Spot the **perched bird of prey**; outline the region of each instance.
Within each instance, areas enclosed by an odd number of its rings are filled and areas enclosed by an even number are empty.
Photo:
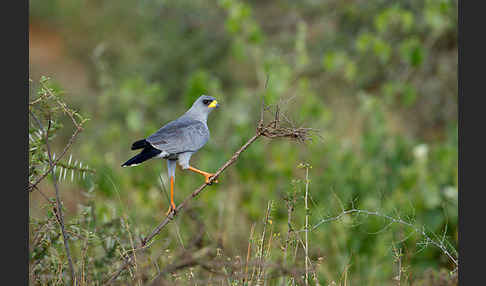
[[[206,144],[210,137],[210,133],[207,124],[207,119],[210,112],[219,105],[215,98],[207,95],[202,95],[193,103],[192,107],[181,116],[175,120],[168,123],[147,138],[133,142],[131,150],[143,149],[140,153],[133,157],[123,164],[122,167],[132,166],[136,166],[147,160],[154,158],[161,158],[167,160],[168,176],[170,179],[171,199],[170,206],[168,213],[176,208],[174,201],[174,188],[176,163],[177,161],[183,170],[189,170],[200,174],[204,176],[207,183],[214,174],[202,171],[191,166],[189,163],[191,156]]]

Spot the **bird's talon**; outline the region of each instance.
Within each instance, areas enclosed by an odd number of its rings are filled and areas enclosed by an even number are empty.
[[[206,176],[206,181],[205,179],[206,184],[211,185],[214,183],[218,183],[218,180],[216,179],[211,182],[211,180],[210,182],[211,178],[215,175],[209,175],[211,176]]]
[[[174,204],[173,206],[171,203],[171,205],[166,213],[166,217],[167,216],[173,211],[174,213],[176,212],[176,208]]]

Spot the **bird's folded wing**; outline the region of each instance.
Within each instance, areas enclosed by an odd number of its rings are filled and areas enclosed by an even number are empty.
[[[209,130],[205,124],[196,120],[185,118],[180,118],[167,124],[146,139],[153,147],[171,154],[176,154],[186,152],[194,152],[201,148],[209,140]]]

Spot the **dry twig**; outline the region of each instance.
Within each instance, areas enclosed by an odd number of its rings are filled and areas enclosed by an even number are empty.
[[[248,265],[251,254],[251,244],[253,240],[253,236],[255,225],[256,224],[253,224],[250,231],[250,235],[248,244],[246,261],[245,266],[245,271],[243,277],[242,283],[244,284],[247,280],[248,282]]]
[[[308,237],[309,223],[308,225],[309,219],[308,196],[309,177],[308,179],[309,172],[309,166],[307,163],[305,166],[306,171],[305,194],[305,213],[306,211],[305,218],[305,285],[308,285],[308,262],[309,258],[308,253]]]
[[[265,242],[267,223],[268,225],[270,213],[272,206],[272,201],[267,202],[267,208],[265,216],[263,228],[262,235],[260,242],[260,247],[259,260],[257,274],[257,285],[261,285],[263,277],[264,277],[264,265],[265,259],[264,244]]]

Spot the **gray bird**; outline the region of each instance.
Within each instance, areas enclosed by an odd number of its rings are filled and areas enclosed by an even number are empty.
[[[215,98],[207,95],[202,95],[195,101],[190,109],[177,119],[166,124],[157,131],[145,139],[139,140],[133,143],[131,148],[132,150],[143,149],[140,153],[130,159],[121,166],[123,167],[132,166],[136,166],[147,160],[154,158],[161,158],[167,160],[168,175],[170,179],[171,195],[170,207],[168,213],[176,208],[173,200],[176,162],[178,162],[183,170],[189,170],[200,174],[204,176],[207,184],[213,174],[205,172],[190,166],[189,162],[192,155],[205,145],[209,139],[210,133],[207,124],[207,118],[210,112],[219,105]]]

